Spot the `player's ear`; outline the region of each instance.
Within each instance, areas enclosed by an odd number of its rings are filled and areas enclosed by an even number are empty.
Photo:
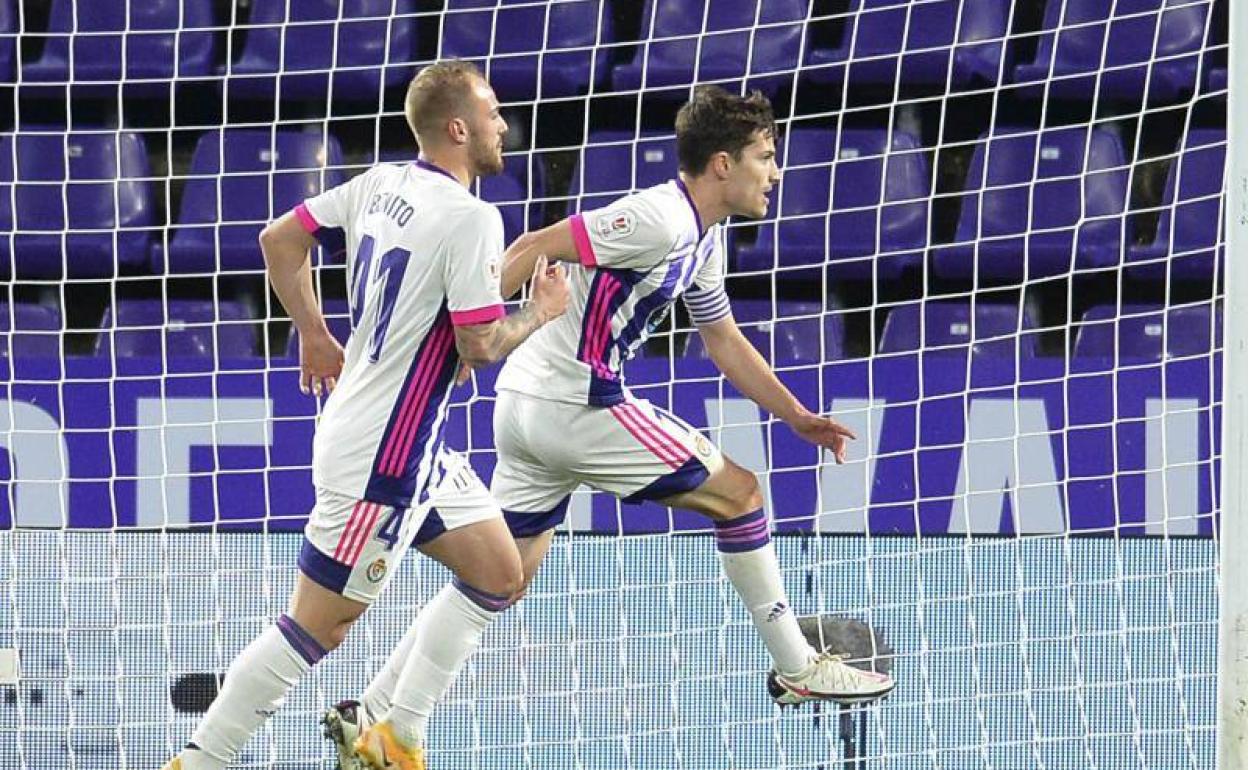
[[[731,168],[731,159],[729,153],[725,151],[721,151],[713,154],[708,162],[708,169],[714,173],[717,179],[723,180],[728,178]]]
[[[469,131],[467,123],[464,119],[456,117],[449,120],[447,126],[447,132],[453,142],[461,145],[467,143],[469,136]]]

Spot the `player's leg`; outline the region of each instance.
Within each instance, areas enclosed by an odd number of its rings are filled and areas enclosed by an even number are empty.
[[[195,730],[190,744],[180,756],[182,770],[226,768],[259,726],[284,702],[287,693],[321,658],[341,644],[352,624],[376,597],[391,575],[389,567],[401,557],[405,546],[394,547],[416,522],[405,510],[357,500],[318,489],[316,505],[305,530],[305,540],[299,561],[300,572],[290,600],[289,609],[235,658],[225,676],[222,689]]]

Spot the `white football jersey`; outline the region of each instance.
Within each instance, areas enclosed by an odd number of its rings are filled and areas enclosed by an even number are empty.
[[[662,321],[676,299],[682,295],[696,324],[711,323],[731,314],[723,283],[725,259],[724,228],[716,224],[704,232],[697,212],[682,182],[675,180],[624,197],[603,208],[569,217],[581,266],[570,265],[570,302],[566,313],[537,331],[509,356],[495,387],[548,399],[597,406],[612,406],[625,400],[621,368]]]
[[[326,404],[315,434],[313,468],[316,486],[356,498],[407,508],[424,495],[442,439],[443,421],[458,362],[453,326],[493,321],[504,315],[499,285],[499,263],[503,248],[503,220],[495,207],[476,198],[446,172],[420,160],[414,164],[378,166],[348,182],[305,201],[295,211],[302,225],[323,241],[345,240],[352,326],[341,377]]]

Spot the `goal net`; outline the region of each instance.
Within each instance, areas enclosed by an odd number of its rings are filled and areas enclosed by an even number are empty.
[[[298,338],[266,284],[256,236],[264,222],[378,162],[409,163],[416,154],[402,115],[404,85],[420,65],[446,56],[473,59],[488,73],[509,123],[504,174],[481,181],[478,193],[501,208],[508,238],[675,176],[674,110],[702,82],[764,91],[778,111],[781,178],[764,220],[730,222],[728,284],[736,321],[799,399],[857,432],[844,466],[803,442],[724,381],[683,311],[674,312],[626,372],[636,394],[675,411],[760,477],[789,594],[798,614],[862,620],[888,644],[898,688],[885,702],[842,715],[836,707],[779,710],[766,695],[767,655],[719,567],[709,523],[695,515],[579,491],[530,594],[493,627],[431,722],[430,768],[948,768],[1213,768],[1218,677],[1218,551],[1228,3],[1221,0],[190,0],[2,0],[0,17],[0,596],[0,766],[19,768],[156,768],[185,744],[233,656],[285,609],[312,491],[310,465],[317,401],[298,392]],[[447,573],[413,551],[386,593],[245,748],[239,767],[330,768],[334,757],[316,722],[326,705],[358,694]],[[447,439],[490,478],[494,371],[457,392]],[[345,340],[349,315],[342,256],[328,245],[313,253],[316,281],[331,328]]]

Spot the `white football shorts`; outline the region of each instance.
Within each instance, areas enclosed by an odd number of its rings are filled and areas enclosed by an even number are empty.
[[[499,391],[494,413],[494,435],[498,458],[491,489],[515,537],[529,537],[558,526],[564,517],[571,492],[582,483],[630,502],[660,500],[695,489],[723,465],[723,455],[705,435],[672,414],[630,394],[625,402],[611,407],[598,407],[546,400],[513,391]]]

